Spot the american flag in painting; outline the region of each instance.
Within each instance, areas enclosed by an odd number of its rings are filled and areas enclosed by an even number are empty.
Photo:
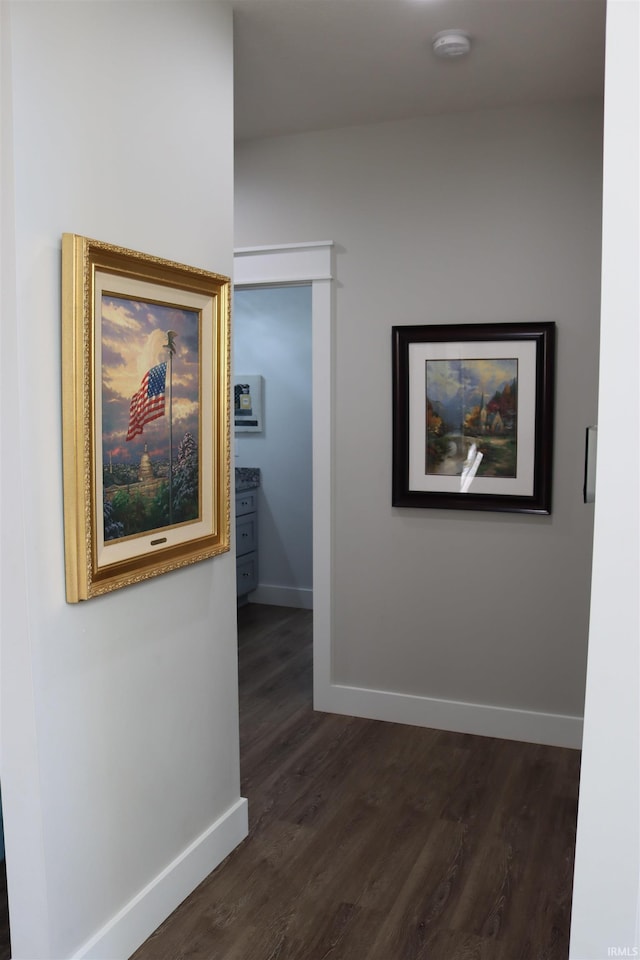
[[[126,440],[130,441],[137,435],[142,434],[144,425],[155,419],[163,416],[165,411],[165,387],[167,362],[163,362],[151,368],[143,377],[140,388],[133,396],[130,404],[129,425]]]

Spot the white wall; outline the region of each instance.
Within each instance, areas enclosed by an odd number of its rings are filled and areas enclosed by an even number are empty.
[[[640,291],[637,268],[640,261],[640,73],[639,69],[640,11],[637,3],[608,3],[605,116],[601,358],[600,365],[600,423],[598,451],[592,593],[584,740],[580,793],[570,955],[575,960],[598,960],[611,956],[640,955],[640,904],[638,899],[640,870],[640,774],[639,659],[640,613],[637,594],[640,575],[639,449],[640,423],[640,396],[638,386]]]
[[[259,589],[250,597],[253,601],[305,607],[312,607],[312,515],[311,296],[311,286],[303,285],[267,288],[236,289],[234,297],[234,374],[261,374],[264,378],[264,430],[260,433],[237,433],[235,439],[236,452],[235,465],[239,467],[259,467],[262,473],[259,494]]]
[[[3,438],[2,781],[14,958],[126,957],[246,832],[246,807],[239,797],[234,560],[231,554],[75,606],[65,604],[61,466],[60,357],[60,235],[67,230],[227,274],[232,272],[232,22],[227,4],[179,2],[118,3],[46,2],[3,4],[3,329]]]
[[[586,102],[573,105],[508,109],[290,136],[241,144],[236,154],[236,244],[240,246],[330,238],[337,244],[334,608],[332,672],[340,698],[330,708],[484,732],[579,745],[584,692],[593,511],[581,501],[585,426],[596,421],[601,179],[601,104]],[[551,518],[391,508],[391,324],[550,320],[558,324],[557,396],[553,510]],[[459,709],[459,703],[504,708],[492,711]]]

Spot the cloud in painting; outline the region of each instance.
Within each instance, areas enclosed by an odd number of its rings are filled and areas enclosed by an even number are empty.
[[[480,394],[490,397],[517,376],[517,359],[504,359],[480,359],[448,360],[427,360],[427,391],[431,400],[446,402],[458,397]]]
[[[197,425],[198,410],[199,406],[198,403],[186,398],[174,398],[173,405],[173,417],[174,423],[191,420]]]
[[[128,427],[131,398],[139,389],[144,376],[152,367],[168,359],[167,330],[174,330],[176,351],[173,357],[173,420],[182,428],[198,433],[199,373],[199,315],[195,311],[181,310],[173,306],[104,295],[102,304],[102,428],[103,452],[122,448],[123,459],[137,458],[147,442],[159,449],[168,447],[168,381],[167,390],[166,416],[147,424],[142,435],[129,442],[124,442]]]
[[[110,297],[103,296],[102,305],[102,313],[103,331],[106,324],[110,328],[115,332],[136,334],[141,331],[142,325],[140,321],[135,315],[132,301],[124,300],[120,298]]]
[[[107,366],[109,368],[113,368],[124,365],[126,362],[124,357],[118,348],[115,342],[113,341],[106,343],[103,339],[102,346],[102,358],[103,366]]]

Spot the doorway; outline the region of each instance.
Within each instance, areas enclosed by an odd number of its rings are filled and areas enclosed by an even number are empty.
[[[235,413],[234,467],[261,471],[258,494],[258,587],[250,594],[251,602],[307,609],[313,608],[312,569],[312,381],[311,284],[236,288],[234,295],[233,378],[235,392],[258,390],[259,419],[242,417],[240,409]]]
[[[320,242],[236,249],[234,259],[234,283],[236,289],[282,286],[288,284],[309,284],[311,288],[312,396],[312,441],[313,643],[314,707],[322,710],[330,696],[331,680],[332,590],[332,562],[333,520],[331,495],[333,471],[333,337],[334,315],[333,243]]]

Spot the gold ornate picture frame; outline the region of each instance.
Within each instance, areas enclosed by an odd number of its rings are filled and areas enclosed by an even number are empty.
[[[230,550],[230,278],[73,234],[62,235],[62,393],[66,591],[67,602],[85,600]]]

